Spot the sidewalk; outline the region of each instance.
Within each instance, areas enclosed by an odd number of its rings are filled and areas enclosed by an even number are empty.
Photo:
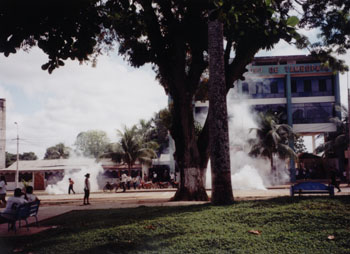
[[[38,215],[39,223],[39,227],[37,227],[31,223],[35,222],[35,218],[29,218],[28,222],[33,225],[29,226],[29,231],[24,227],[18,230],[16,235],[13,231],[8,232],[7,228],[7,224],[0,224],[0,237],[17,235],[20,236],[38,233],[49,228],[40,226],[40,221],[50,218],[75,210],[102,209],[107,209],[126,208],[142,206],[172,206],[193,205],[207,203],[205,202],[194,201],[188,202],[183,201],[177,202],[169,202],[170,198],[174,196],[176,189],[158,189],[156,190],[129,190],[125,193],[119,192],[95,192],[90,194],[90,201],[91,205],[82,205],[83,193],[72,194],[50,195],[44,192],[36,192],[41,202]],[[254,200],[278,197],[289,196],[289,185],[275,187],[265,190],[233,190],[235,201],[244,200]],[[350,188],[344,185],[341,186],[342,192],[338,193],[334,195],[350,195]],[[211,191],[208,189],[208,195],[211,196]],[[25,221],[21,224],[25,226]]]

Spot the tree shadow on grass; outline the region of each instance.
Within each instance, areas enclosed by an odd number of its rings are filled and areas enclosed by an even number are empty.
[[[44,221],[40,222],[41,225],[50,226],[54,225],[58,227],[33,235],[27,236],[8,237],[5,241],[0,242],[0,247],[4,246],[11,251],[7,252],[12,254],[14,249],[24,250],[17,253],[27,253],[31,251],[35,253],[43,246],[53,246],[53,251],[55,246],[62,245],[62,240],[68,235],[74,236],[77,235],[89,235],[90,232],[97,231],[97,234],[109,237],[109,232],[115,232],[117,228],[132,224],[146,225],[149,221],[154,221],[163,217],[169,217],[178,215],[184,213],[193,213],[209,209],[211,205],[206,204],[202,205],[185,206],[171,207],[147,207],[143,206],[135,208],[129,208],[98,210],[77,210],[66,213]],[[106,252],[97,252],[98,248],[109,250],[117,247],[122,248],[131,249],[135,247],[132,243],[124,239],[120,241],[112,244],[108,242],[105,246],[95,247],[86,250],[87,252],[82,251],[81,253],[108,253]]]
[[[350,203],[350,197],[349,195],[337,196],[332,197],[323,195],[314,196],[310,195],[311,196],[299,196],[289,197],[291,196],[273,198],[264,200],[249,201],[250,202],[253,202],[253,206],[262,206],[267,207],[273,205],[275,206],[280,205],[298,204],[298,203],[306,201],[312,201],[333,202],[339,202],[345,205],[349,205]],[[242,201],[244,202],[248,202],[248,201]]]
[[[350,202],[349,196],[337,196],[332,198],[325,196],[303,196],[301,197],[282,197],[265,200],[247,201],[239,201],[230,206],[219,207],[206,204],[189,206],[155,207],[145,207],[97,210],[85,210],[73,211],[41,222],[41,225],[50,226],[55,225],[59,227],[48,230],[35,235],[22,237],[14,237],[0,240],[0,247],[5,246],[4,250],[11,250],[3,253],[12,253],[14,248],[23,249],[23,252],[19,251],[18,253],[27,253],[31,251],[35,253],[44,253],[45,248],[53,253],[58,253],[60,248],[67,240],[67,244],[77,236],[82,243],[75,245],[71,245],[72,253],[130,253],[137,252],[142,253],[153,252],[158,249],[161,250],[162,246],[159,245],[149,236],[162,238],[165,242],[171,242],[171,238],[178,236],[181,232],[174,230],[168,230],[165,223],[170,220],[176,228],[176,221],[186,215],[199,213],[202,217],[204,212],[211,209],[220,210],[221,216],[231,216],[243,222],[244,217],[251,218],[244,214],[245,209],[250,209],[250,213],[264,212],[258,208],[280,207],[286,210],[291,205],[298,205],[299,203],[310,204],[323,202],[324,205],[330,203],[335,207],[339,202],[347,206]],[[126,229],[126,225],[134,225],[130,232],[124,235],[123,231],[131,229]],[[153,231],[156,227],[165,231],[160,230],[153,234],[148,234],[148,231]],[[93,239],[97,239],[96,242],[89,245],[89,238]],[[237,211],[241,211],[241,214],[234,215]],[[205,220],[205,218],[199,218],[199,220]],[[270,220],[270,216],[265,219]],[[157,221],[161,221],[158,226]]]

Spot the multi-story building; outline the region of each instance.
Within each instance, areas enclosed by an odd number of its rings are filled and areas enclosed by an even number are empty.
[[[336,126],[328,120],[340,113],[335,110],[335,106],[340,104],[339,74],[324,66],[316,59],[310,56],[301,55],[291,56],[256,57],[248,67],[248,72],[244,81],[238,81],[236,85],[238,92],[249,95],[248,100],[249,104],[253,105],[256,111],[269,111],[280,114],[282,121],[292,126],[294,132],[299,133],[304,136],[312,136],[313,142],[313,150],[315,147],[315,136],[322,133],[336,131]],[[342,171],[342,165],[338,166]],[[293,177],[294,172],[291,172]]]

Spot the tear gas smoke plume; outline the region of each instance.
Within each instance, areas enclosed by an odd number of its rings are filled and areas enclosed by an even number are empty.
[[[232,189],[254,189],[265,190],[267,186],[284,183],[289,180],[288,171],[285,162],[275,158],[274,161],[278,172],[275,177],[271,172],[270,161],[264,158],[254,158],[249,156],[250,146],[248,140],[256,138],[256,134],[251,129],[257,127],[257,114],[252,111],[252,107],[247,102],[248,100],[237,93],[235,89],[231,89],[227,97],[229,129],[230,151],[231,171]],[[211,188],[211,175],[210,164],[208,164],[206,186],[207,188]]]
[[[74,191],[77,193],[83,193],[84,186],[85,174],[90,173],[90,179],[89,177],[91,188],[91,192],[99,190],[99,183],[102,177],[103,170],[102,166],[93,159],[81,157],[74,157],[76,156],[70,158],[67,164],[70,168],[65,170],[63,179],[54,184],[47,185],[46,192],[50,194],[67,194],[69,185],[69,177],[74,181]]]

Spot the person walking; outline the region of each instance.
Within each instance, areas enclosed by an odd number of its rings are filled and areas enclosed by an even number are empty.
[[[90,183],[89,179],[90,175],[88,172],[85,176],[84,187],[84,200],[83,205],[90,205],[89,201],[90,189]]]
[[[69,195],[72,190],[73,194],[75,194],[75,192],[73,188],[74,182],[70,177],[69,180],[69,186],[68,193]]]
[[[5,176],[2,175],[0,178],[0,200],[1,202],[0,207],[6,207],[6,193],[7,191],[6,186],[7,184]]]

